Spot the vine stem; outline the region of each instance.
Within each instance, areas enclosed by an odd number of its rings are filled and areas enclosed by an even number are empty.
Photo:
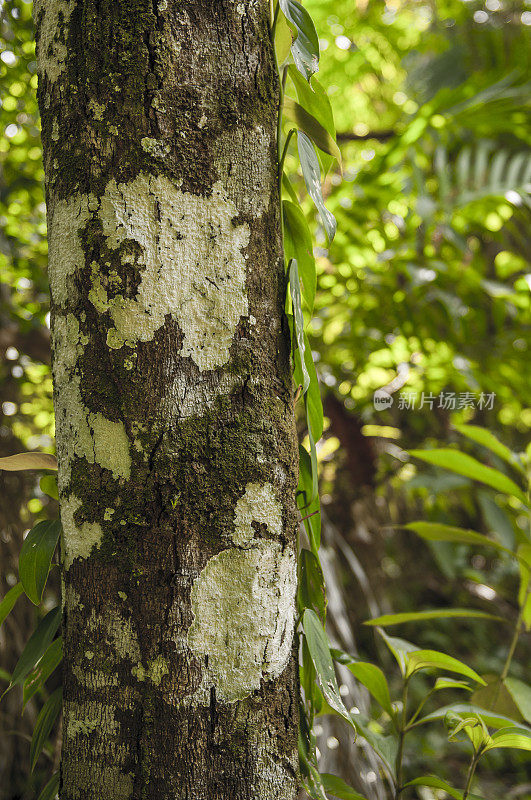
[[[408,694],[409,678],[406,678],[404,684],[402,694],[402,712],[399,730],[399,739],[398,750],[396,758],[396,783],[395,800],[398,800],[403,790],[403,763],[404,741],[407,730],[407,704]]]
[[[467,777],[466,785],[463,794],[463,800],[466,800],[469,796],[470,791],[471,787],[477,764],[479,760],[479,753],[474,752],[470,765]]]

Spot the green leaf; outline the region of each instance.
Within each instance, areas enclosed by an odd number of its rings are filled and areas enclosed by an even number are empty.
[[[295,258],[297,262],[303,296],[312,314],[316,289],[316,270],[313,252],[312,238],[305,218],[300,207],[289,201],[284,200],[282,204],[283,208],[284,238],[284,246],[286,263]]]
[[[439,651],[429,650],[418,650],[407,655],[407,662],[406,678],[421,670],[429,668],[442,669],[460,674],[473,680],[480,684],[485,685],[486,682],[472,669],[459,660]]]
[[[351,716],[345,707],[341,698],[326,634],[318,617],[312,609],[306,609],[303,615],[302,622],[307,643],[325,698],[332,708],[353,726],[353,722]]]
[[[429,450],[410,450],[409,454],[429,464],[447,469],[468,478],[482,482],[501,492],[518,498],[523,504],[527,505],[527,500],[525,495],[519,487],[509,478],[497,470],[482,464],[471,456],[452,449],[441,448]]]
[[[60,535],[61,525],[58,520],[51,521],[47,520],[38,523],[29,533],[25,539],[22,546],[19,559],[19,576],[25,592],[29,598],[35,605],[39,605],[49,572],[53,555]]]
[[[291,30],[284,15],[285,14],[278,14],[275,30],[275,52],[279,68],[281,68],[284,64],[289,55],[293,40]]]
[[[21,583],[17,583],[6,593],[0,604],[0,626],[2,624],[13,608],[16,602],[23,592],[23,587]]]
[[[300,73],[308,80],[318,70],[319,60],[319,42],[313,21],[304,7],[296,0],[279,0],[281,10],[287,19],[295,29],[297,36],[291,47],[291,50],[295,64]]]
[[[504,618],[485,612],[479,611],[472,609],[450,608],[452,609],[437,609],[418,612],[408,612],[384,615],[364,622],[363,625],[374,626],[390,626],[410,622],[415,622],[425,620],[443,618],[483,618],[499,620]]]
[[[317,119],[292,98],[285,96],[283,106],[283,112],[286,117],[296,124],[298,128],[308,136],[319,149],[332,156],[341,164],[341,153],[335,141],[325,128]]]
[[[527,631],[531,630],[531,544],[521,544],[517,550],[517,555],[519,559],[520,583],[518,597],[519,606],[523,609],[522,622]]]
[[[335,236],[336,228],[336,221],[333,215],[325,206],[321,186],[321,177],[318,159],[312,143],[303,131],[299,131],[297,135],[298,152],[304,179],[308,192],[318,211],[330,244]]]
[[[40,478],[39,485],[42,492],[47,495],[53,499],[58,500],[59,498],[58,493],[57,480],[55,476],[50,474],[45,474]]]
[[[313,608],[324,622],[326,610],[326,603],[323,573],[318,559],[312,552],[305,548],[300,551],[300,569],[299,592],[299,599],[302,611],[306,608]]]
[[[30,747],[30,755],[31,771],[33,772],[34,768],[51,731],[56,719],[60,712],[62,707],[62,687],[58,687],[48,699],[38,715],[37,721],[34,729]]]
[[[450,796],[456,800],[462,800],[463,796],[462,792],[452,787],[445,781],[435,776],[425,776],[414,779],[405,784],[405,787],[414,786],[422,786],[445,790]]]
[[[347,784],[338,776],[326,773],[321,773],[321,779],[326,792],[333,795],[341,800],[366,800],[366,798],[360,794]]]
[[[459,432],[468,438],[490,450],[507,463],[521,472],[525,475],[525,470],[517,454],[501,442],[488,430],[477,425],[454,424],[453,427]]]
[[[305,396],[305,401],[307,409],[307,421],[309,429],[311,430],[313,439],[316,443],[321,437],[323,432],[323,409],[320,390],[319,383],[309,340],[305,332],[304,337],[304,342],[305,346],[304,353],[305,364],[310,380],[309,388]]]
[[[505,715],[499,714],[490,710],[486,710],[474,704],[468,703],[456,703],[444,706],[432,712],[412,723],[411,727],[416,727],[427,723],[445,718],[449,713],[462,714],[474,714],[479,715],[486,724],[492,728],[502,728],[515,725],[515,721]],[[519,731],[525,733],[531,732],[529,728],[523,724],[517,726]]]
[[[17,471],[39,469],[57,470],[57,461],[55,456],[46,453],[32,452],[25,452],[9,456],[0,458],[0,470],[11,471]]]
[[[434,691],[442,690],[447,689],[464,689],[468,691],[472,691],[472,687],[466,682],[444,676],[437,679],[434,685]]]
[[[519,710],[526,722],[531,723],[531,687],[527,684],[515,678],[509,677],[505,679],[505,686],[515,704]]]
[[[23,691],[23,709],[27,703],[44,684],[61,662],[62,658],[62,638],[58,636],[50,645],[36,666],[28,676],[24,682]]]
[[[470,697],[470,702],[477,706],[497,714],[500,714],[517,722],[521,722],[523,718],[520,713],[510,694],[498,675],[483,675],[488,685],[477,688]]]
[[[406,640],[396,637],[389,636],[382,628],[378,628],[378,632],[397,661],[402,675],[405,676],[408,662],[408,658],[410,653],[418,651],[420,648]]]
[[[293,315],[295,336],[300,357],[300,366],[302,378],[303,394],[309,389],[310,379],[306,366],[304,355],[305,348],[304,333],[304,320],[302,308],[300,284],[298,272],[297,261],[292,259],[289,270],[290,295],[292,300],[294,316]]]
[[[383,671],[377,666],[367,662],[353,662],[348,665],[349,669],[357,679],[361,683],[367,688],[370,693],[383,709],[388,713],[390,717],[393,717],[393,712],[388,685]]]
[[[327,94],[314,75],[308,83],[302,76],[295,67],[289,66],[288,72],[296,90],[298,101],[326,130],[334,142],[336,141],[336,133],[332,108]],[[334,160],[334,157],[322,151],[318,154],[325,176]]]
[[[467,529],[431,522],[416,521],[407,524],[401,527],[414,532],[422,538],[428,541],[443,541],[493,547],[501,551],[506,552],[514,556],[514,553],[508,548],[480,533]]]
[[[531,751],[531,735],[521,733],[520,729],[514,728],[500,729],[491,736],[492,741],[485,747],[484,753],[495,749],[506,748],[513,748],[522,750]]]
[[[52,776],[39,795],[38,800],[54,800],[58,793],[60,781],[60,773],[56,771]]]
[[[36,629],[28,641],[13,671],[11,683],[6,692],[15,685],[21,684],[43,655],[52,641],[59,626],[61,619],[61,607],[57,606],[49,612],[39,623]]]

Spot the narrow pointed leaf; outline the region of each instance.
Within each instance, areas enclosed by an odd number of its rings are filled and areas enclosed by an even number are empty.
[[[411,727],[416,727],[427,723],[445,718],[447,714],[451,713],[460,714],[470,714],[479,715],[483,720],[487,726],[500,729],[509,726],[515,726],[514,720],[506,716],[470,703],[456,703],[444,706],[414,722]],[[516,726],[518,730],[524,733],[531,733],[531,729],[527,726],[523,724]]]
[[[19,559],[19,576],[25,592],[31,601],[36,605],[40,603],[50,568],[53,555],[58,542],[62,526],[58,520],[45,520],[37,524],[26,537],[22,546]]]
[[[451,786],[445,781],[435,776],[425,776],[414,779],[405,784],[405,787],[414,786],[422,786],[444,790],[449,795],[456,800],[462,800],[463,796],[463,793]]]
[[[31,771],[33,771],[44,746],[52,729],[56,719],[61,710],[62,704],[62,687],[58,687],[48,699],[38,715],[31,742],[30,749],[30,755]]]
[[[294,332],[300,359],[300,367],[302,379],[303,393],[307,392],[310,382],[310,378],[306,366],[304,355],[305,350],[304,331],[304,318],[302,309],[301,294],[297,262],[294,258],[290,263],[289,275],[290,293],[293,306],[293,310]]]
[[[36,666],[29,674],[24,682],[23,691],[23,710],[27,703],[44,684],[62,661],[62,638],[58,636],[50,645]]]
[[[408,664],[406,673],[406,677],[415,673],[420,670],[431,668],[439,669],[460,674],[473,680],[482,685],[486,685],[486,682],[471,668],[459,660],[444,653],[432,650],[418,650],[408,655]]]
[[[365,662],[355,662],[348,665],[349,669],[357,679],[361,683],[367,688],[370,693],[383,709],[393,718],[393,712],[388,685],[384,674],[380,668],[373,664]]]
[[[335,236],[336,228],[336,221],[332,213],[326,208],[322,194],[320,169],[318,159],[313,144],[305,133],[299,131],[297,135],[298,149],[299,157],[305,183],[307,190],[317,209],[330,244]]]
[[[360,794],[347,784],[338,776],[326,773],[321,773],[321,779],[326,792],[342,800],[367,800],[364,796]]]
[[[36,629],[28,641],[13,671],[11,683],[9,688],[17,684],[21,684],[43,655],[52,641],[59,626],[61,619],[61,607],[57,606],[49,612],[39,623]]]
[[[39,795],[38,800],[54,800],[58,793],[60,781],[60,773],[56,772],[51,778],[42,790]]]
[[[13,471],[41,469],[57,470],[57,461],[54,455],[44,453],[32,452],[27,452],[0,458],[0,470]]]
[[[485,749],[485,752],[496,749],[507,748],[513,748],[527,751],[531,751],[531,735],[521,733],[518,729],[510,728],[498,730],[492,736],[492,740]]]
[[[384,615],[364,622],[363,624],[370,626],[390,626],[410,622],[415,622],[425,620],[443,618],[483,618],[497,620],[504,619],[489,613],[471,609],[452,608],[450,609],[437,609],[418,612],[408,612]]]
[[[517,454],[501,442],[488,430],[477,425],[454,424],[453,427],[462,434],[477,443],[487,448],[507,463],[517,469],[525,475],[525,471]]]
[[[471,456],[452,449],[441,448],[429,450],[415,450],[409,451],[411,455],[427,463],[450,470],[465,477],[484,483],[501,492],[518,498],[523,504],[527,504],[526,496],[520,488],[509,478],[497,470],[482,464]]]
[[[440,541],[451,542],[493,547],[497,549],[508,553],[514,556],[512,551],[494,540],[478,532],[467,529],[431,522],[415,521],[402,526],[406,529],[414,532],[422,538],[428,541]]]
[[[19,582],[8,591],[0,603],[0,625],[1,625],[13,608],[16,602],[23,592],[24,592],[22,584]]]

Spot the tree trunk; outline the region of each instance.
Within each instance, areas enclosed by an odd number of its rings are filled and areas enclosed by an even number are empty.
[[[297,462],[287,327],[283,312],[285,283],[281,245],[275,132],[278,85],[269,33],[267,0],[34,0],[48,211],[54,386],[63,542],[64,604],[64,728],[61,800],[141,800],[294,800],[298,784],[298,693],[293,639],[296,566],[294,543]]]

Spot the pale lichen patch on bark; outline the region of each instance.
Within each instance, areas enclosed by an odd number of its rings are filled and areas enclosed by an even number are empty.
[[[70,17],[75,7],[75,0],[34,0],[33,9],[33,14],[36,21],[43,15],[39,27],[39,35],[37,47],[37,61],[39,74],[45,73],[53,84],[66,67],[66,61],[68,53],[66,45],[66,39]]]
[[[149,680],[157,686],[159,685],[164,675],[169,674],[169,668],[167,663],[163,657],[157,657],[145,667],[140,663],[133,666],[131,672],[140,681]]]
[[[110,181],[102,198],[99,214],[109,249],[117,249],[126,241],[135,241],[141,246],[142,256],[137,264],[141,272],[141,280],[135,298],[118,296],[104,298],[99,286],[95,287],[99,307],[107,308],[115,327],[108,331],[107,345],[115,350],[126,344],[134,347],[138,341],[151,341],[169,314],[177,321],[184,337],[181,355],[190,356],[201,370],[212,370],[227,363],[230,349],[238,323],[248,312],[246,289],[246,264],[243,250],[249,242],[250,231],[247,224],[232,224],[238,213],[236,206],[226,197],[220,183],[214,185],[210,196],[198,196],[181,190],[166,177],[140,174],[132,182],[117,184],[115,180]]]
[[[250,550],[231,548],[223,551],[211,559],[193,584],[191,595],[193,622],[188,633],[188,643],[194,653],[204,658],[204,669],[207,681],[216,688],[216,695],[220,702],[231,703],[244,698],[260,687],[261,681],[278,677],[284,669],[290,656],[294,626],[294,604],[296,584],[296,565],[293,552],[270,540],[257,542]]]
[[[235,514],[234,529],[231,537],[235,545],[243,546],[251,542],[255,533],[252,522],[267,525],[269,533],[279,538],[282,531],[282,508],[276,496],[273,486],[269,483],[260,484],[256,483],[250,483],[246,486],[244,494],[237,502]]]
[[[128,437],[122,422],[109,420],[100,413],[91,411],[83,404],[80,387],[81,379],[77,361],[89,339],[80,332],[79,323],[73,313],[55,317],[53,342],[54,354],[54,378],[57,394],[55,406],[57,434],[57,444],[60,468],[59,475],[59,483],[61,490],[69,484],[72,460],[76,457],[84,457],[90,463],[97,463],[104,468],[110,470],[115,478],[129,478],[131,468],[131,458]]]
[[[74,299],[73,286],[68,285],[68,278],[77,271],[85,267],[85,256],[80,236],[97,204],[94,195],[76,194],[64,200],[59,200],[48,210],[49,274],[50,286],[53,300],[56,305],[61,306]]]
[[[68,498],[64,499],[61,504],[61,519],[63,531],[63,560],[64,568],[68,569],[77,557],[88,558],[93,548],[99,548],[103,536],[103,532],[100,524],[95,522],[84,522],[78,526],[74,519],[74,514],[82,507],[82,501],[72,493]]]

